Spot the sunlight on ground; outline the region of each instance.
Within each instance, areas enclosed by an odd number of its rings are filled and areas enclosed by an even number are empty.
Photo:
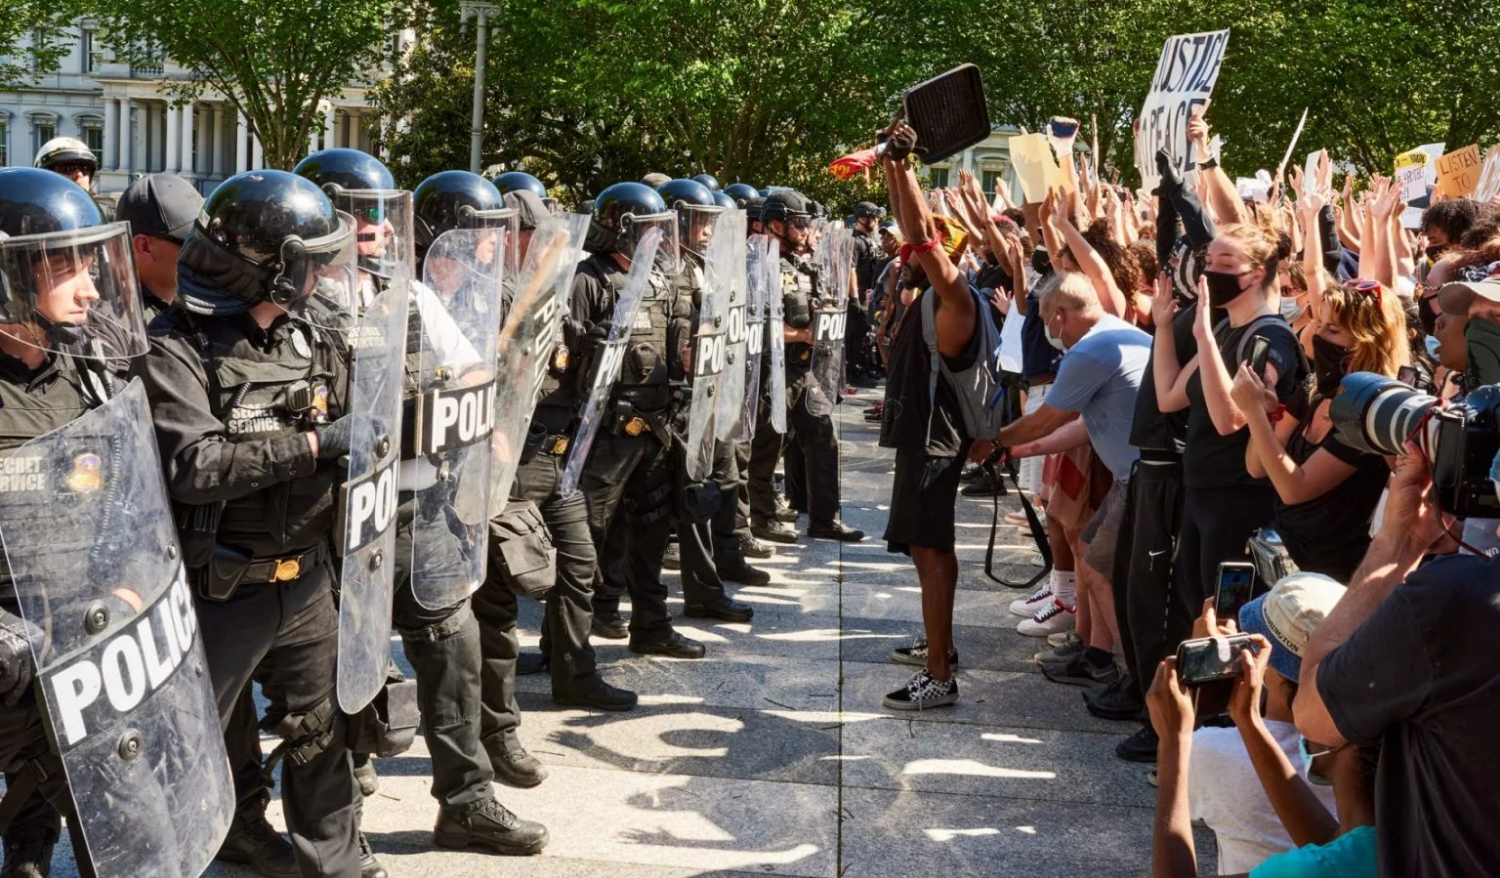
[[[902,773],[906,775],[958,775],[980,777],[1023,779],[1056,779],[1056,773],[1049,771],[1031,771],[990,766],[971,759],[923,759],[908,763]]]

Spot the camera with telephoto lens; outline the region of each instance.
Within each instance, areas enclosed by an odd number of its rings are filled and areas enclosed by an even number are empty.
[[[1344,376],[1328,413],[1341,442],[1367,452],[1389,456],[1404,455],[1404,443],[1412,440],[1429,459],[1433,483],[1432,495],[1442,510],[1457,517],[1500,518],[1500,497],[1490,472],[1500,445],[1500,385],[1486,385],[1473,390],[1462,403],[1442,409],[1438,400],[1390,377],[1368,372],[1357,372]]]

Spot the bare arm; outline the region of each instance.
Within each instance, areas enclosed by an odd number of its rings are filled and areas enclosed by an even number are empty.
[[[1068,422],[1079,419],[1079,413],[1056,408],[1043,403],[1036,411],[1017,420],[1002,429],[995,440],[998,445],[1010,447],[1034,441],[1049,435]]]
[[[1106,313],[1119,318],[1127,318],[1127,300],[1115,283],[1113,276],[1104,260],[1061,210],[1054,210],[1054,220],[1067,248],[1094,288]]]
[[[1040,439],[1011,446],[1009,456],[1014,459],[1061,453],[1085,446],[1090,442],[1085,423],[1079,418],[1075,418]]]
[[[1306,502],[1333,490],[1354,475],[1357,469],[1321,448],[1303,464],[1297,464],[1287,452],[1285,443],[1297,424],[1290,418],[1285,418],[1275,427],[1271,424],[1261,401],[1274,395],[1251,370],[1242,368],[1234,378],[1232,395],[1238,407],[1245,415],[1251,436],[1247,452],[1247,468],[1254,477],[1268,476],[1283,503],[1290,505]]]

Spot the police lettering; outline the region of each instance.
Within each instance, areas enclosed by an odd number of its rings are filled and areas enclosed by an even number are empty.
[[[196,643],[197,618],[187,586],[185,569],[179,566],[172,584],[132,624],[86,650],[84,654],[60,668],[43,673],[43,688],[61,751],[71,750],[96,734],[109,730],[168,684]],[[113,612],[125,612],[125,607],[116,607]]]
[[[378,540],[393,524],[398,503],[397,467],[394,460],[383,468],[348,486],[349,495],[346,507],[349,511],[345,535],[344,553],[350,554]]]
[[[846,314],[841,311],[821,311],[816,314],[815,329],[815,341],[819,343],[830,343],[842,341],[845,337],[846,321]]]
[[[735,345],[745,342],[747,337],[746,330],[746,310],[744,306],[737,306],[730,309],[728,316],[728,326],[727,331],[729,344]]]
[[[529,365],[530,400],[537,400],[548,370],[552,365],[552,361],[561,332],[562,313],[560,296],[547,296],[543,301],[534,319],[535,341],[533,349],[536,353]]]
[[[484,384],[448,390],[433,391],[427,395],[424,407],[424,416],[427,426],[426,451],[441,452],[473,444],[486,438],[492,431],[496,386],[492,379]]]
[[[258,406],[237,406],[233,408],[226,424],[226,430],[231,435],[269,433],[282,431],[286,427],[281,418],[276,415],[271,405],[262,405]]]
[[[17,492],[38,492],[47,489],[47,479],[42,470],[42,459],[37,456],[12,456],[0,458],[0,492],[6,493]]]
[[[622,341],[605,343],[600,349],[598,361],[598,367],[594,377],[593,390],[597,392],[606,391],[613,385],[620,372],[625,352],[625,343]]]
[[[755,356],[762,353],[764,341],[764,322],[757,322],[747,327],[746,349],[749,356]]]
[[[699,336],[693,363],[695,377],[710,377],[722,373],[725,364],[726,348],[725,336],[722,332],[714,334],[703,334]]]

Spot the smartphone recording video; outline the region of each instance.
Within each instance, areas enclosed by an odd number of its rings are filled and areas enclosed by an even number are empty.
[[[1237,621],[1239,612],[1252,598],[1255,581],[1255,568],[1251,562],[1223,562],[1219,565],[1217,585],[1215,592],[1215,613],[1220,623],[1230,620]]]
[[[1242,651],[1256,651],[1249,634],[1236,634],[1227,637],[1221,636],[1184,641],[1178,648],[1177,663],[1179,678],[1184,686],[1192,687],[1240,676],[1242,672],[1239,656]]]

